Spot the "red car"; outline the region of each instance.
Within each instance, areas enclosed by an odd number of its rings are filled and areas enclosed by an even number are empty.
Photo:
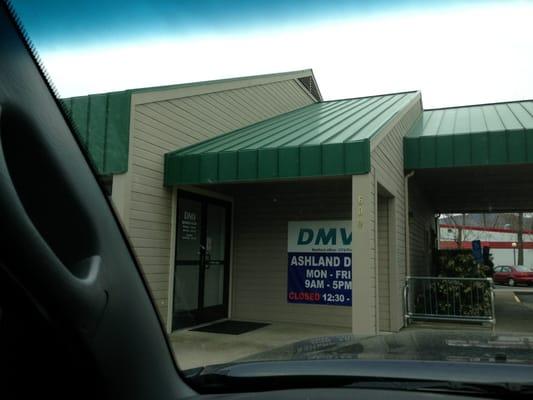
[[[533,284],[533,268],[520,265],[518,266],[498,266],[494,268],[493,279],[495,283],[507,284],[510,286],[521,283],[529,285]]]

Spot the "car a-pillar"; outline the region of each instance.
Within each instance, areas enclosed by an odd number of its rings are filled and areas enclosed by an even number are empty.
[[[375,193],[373,178],[373,173],[352,176],[352,332],[358,334],[376,334],[377,330],[375,317],[376,313],[375,294],[376,287],[375,282],[375,254],[373,248],[374,223]]]

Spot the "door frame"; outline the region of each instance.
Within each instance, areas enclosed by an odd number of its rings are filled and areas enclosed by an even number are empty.
[[[173,329],[174,295],[175,261],[177,244],[176,235],[178,224],[178,206],[179,192],[196,195],[201,197],[216,200],[221,200],[229,204],[230,216],[228,220],[230,228],[226,248],[229,257],[228,264],[229,269],[227,275],[225,285],[227,285],[227,308],[226,312],[228,320],[231,316],[232,312],[233,288],[233,259],[234,217],[234,200],[232,196],[227,195],[205,189],[192,186],[182,185],[184,186],[174,186],[172,189],[171,221],[169,267],[169,274],[167,302],[166,329],[168,334],[182,329]],[[182,328],[189,329],[192,327]]]

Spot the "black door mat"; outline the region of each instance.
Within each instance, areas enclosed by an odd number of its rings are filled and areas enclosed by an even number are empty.
[[[262,323],[243,321],[239,321],[229,320],[231,321],[226,321],[214,323],[209,325],[193,329],[191,331],[214,333],[237,335],[252,331],[270,325],[267,323]]]

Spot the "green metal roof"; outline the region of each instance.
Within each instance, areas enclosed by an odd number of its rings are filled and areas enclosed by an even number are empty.
[[[418,91],[394,94],[316,103],[304,107],[179,150],[165,154],[165,185],[228,182],[234,181],[364,174],[370,172],[370,139],[410,102],[418,96]]]
[[[68,98],[62,99],[66,112],[70,115],[77,134],[88,151],[99,174],[104,175],[124,173],[128,168],[130,108],[132,94],[147,93],[189,88],[225,83],[251,81],[255,79],[272,79],[276,80],[299,79],[315,98],[320,100],[321,96],[311,69],[302,70],[260,75],[169,85],[154,87],[137,88],[124,91]]]
[[[429,110],[425,111],[412,130],[404,139],[404,156],[406,169],[434,168],[446,167],[498,165],[533,163],[533,101],[523,101]]]
[[[87,150],[99,174],[106,175],[126,172],[128,167],[129,134],[131,91],[123,92],[117,92],[62,99],[65,109],[70,116],[77,133],[82,143]]]

